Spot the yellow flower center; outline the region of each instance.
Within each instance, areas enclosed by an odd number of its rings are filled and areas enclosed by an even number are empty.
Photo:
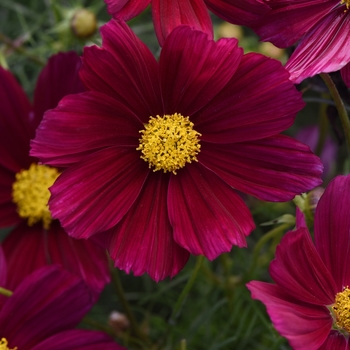
[[[341,0],[340,2],[341,6],[343,4],[345,4],[346,8],[347,9],[343,12],[347,12],[345,11],[349,10],[350,6],[350,0]]]
[[[184,117],[180,114],[176,113],[172,115],[150,117],[149,123],[145,125],[145,129],[140,131],[142,135],[138,149],[142,152],[141,158],[149,163],[149,168],[154,167],[153,171],[162,170],[165,172],[171,172],[176,175],[176,171],[192,161],[198,161],[196,156],[200,151],[199,137],[202,135],[193,129],[194,124],[190,122],[189,117]]]
[[[17,350],[17,347],[16,347],[12,349],[11,349],[6,345],[8,345],[8,341],[4,338],[3,337],[0,341],[0,350]]]
[[[50,195],[48,188],[52,185],[59,175],[58,170],[44,165],[32,164],[28,170],[22,170],[16,174],[16,180],[13,184],[13,189],[12,194],[13,202],[17,205],[17,209],[19,216],[25,219],[28,219],[28,225],[30,226],[42,220],[44,229],[48,229],[52,220],[51,214],[47,205]]]
[[[349,333],[350,333],[350,290],[347,286],[343,291],[336,294],[335,301],[334,305],[332,306],[332,310],[335,316],[335,322],[337,327]]]

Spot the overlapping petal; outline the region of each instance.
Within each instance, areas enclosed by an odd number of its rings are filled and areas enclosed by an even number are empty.
[[[285,293],[282,289],[275,285],[263,282],[253,281],[247,284],[248,289],[251,291],[253,299],[257,299],[261,301],[266,305],[267,311],[275,327],[280,334],[288,339],[292,347],[297,350],[309,349],[310,350],[318,350],[328,336],[332,326],[332,318],[328,310],[325,306],[320,306],[304,303],[296,299]]]
[[[237,46],[238,42],[234,39],[222,39],[216,42],[209,40],[207,35],[198,31],[193,31],[189,26],[181,26],[173,31],[170,35],[163,48],[160,56],[159,65],[161,83],[164,102],[164,109],[167,114],[180,113],[185,116],[191,116],[210,102],[225,86],[233,77],[241,61],[243,54],[243,50]]]
[[[348,263],[350,256],[350,217],[349,213],[350,203],[350,176],[338,176],[330,182],[326,189],[317,206],[315,217],[315,245],[323,261],[327,268],[331,273],[337,285],[337,291],[342,291],[343,287],[350,285],[350,267]]]
[[[169,219],[173,228],[175,241],[194,255],[202,254],[211,260],[217,257],[219,254],[230,251],[233,245],[237,245],[241,247],[247,246],[245,237],[254,229],[254,224],[250,213],[243,201],[234,190],[227,185],[218,177],[213,173],[198,164],[193,164],[188,166],[176,175],[171,177],[169,185],[168,202]]]
[[[210,10],[218,16],[223,19],[233,24],[249,26],[250,25],[261,18],[264,14],[268,12],[269,8],[270,7],[260,0],[204,0]]]
[[[139,130],[143,129],[143,125],[137,117],[124,105],[107,95],[95,92],[87,92],[85,93],[65,97],[56,109],[47,112],[36,133],[36,139],[31,142],[31,153],[48,164],[60,167],[65,167],[75,163],[84,157],[105,147],[122,146],[131,146],[136,149],[139,142]],[[41,146],[45,143],[45,147]]]
[[[87,156],[80,162],[69,168],[62,173],[51,188],[52,198],[49,205],[53,217],[60,219],[62,225],[70,235],[76,238],[87,238],[96,233],[105,231],[116,225],[127,212],[138,196],[149,172],[146,162],[140,161],[138,152],[133,148],[108,147]],[[75,203],[68,207],[65,203]],[[93,209],[98,207],[98,211]]]
[[[321,183],[319,177],[322,171],[322,165],[318,158],[312,153],[308,147],[289,137],[284,135],[276,135],[276,136],[260,140],[243,143],[227,144],[223,145],[219,144],[210,144],[202,142],[201,152],[198,156],[199,162],[215,173],[231,186],[241,191],[255,196],[261,199],[271,201],[286,201],[292,199],[296,194],[315,187]]]
[[[155,31],[160,45],[163,46],[165,39],[177,26],[184,25],[188,25],[195,29],[199,30],[205,33],[208,38],[213,39],[213,32],[211,20],[207,9],[203,0],[158,0],[152,0],[152,12]]]
[[[117,267],[128,272],[133,271],[136,276],[141,275],[146,272],[156,281],[161,280],[168,276],[172,277],[178,273],[184,266],[188,259],[189,253],[175,242],[173,236],[173,231],[168,218],[167,202],[168,182],[169,175],[160,172],[148,177],[137,200],[117,226],[109,231],[109,252]]]
[[[243,56],[240,66],[230,81],[220,93],[202,110],[192,117],[196,130],[203,134],[201,138],[204,141],[219,143],[232,143],[255,140],[275,135],[292,125],[297,112],[305,106],[300,94],[289,80],[289,75],[279,62],[255,53]]]
[[[148,5],[152,0],[104,0],[107,6],[107,9],[110,15],[111,15],[115,18],[127,21],[135,17],[141,13]]]
[[[345,12],[345,6],[336,7],[311,28],[300,41],[296,49],[286,64],[286,68],[291,74],[291,80],[296,83],[299,83],[306,78],[322,72],[331,72],[338,71],[350,61],[350,43],[349,39],[350,27],[350,18],[349,11]]]
[[[327,338],[323,344],[319,348],[319,350],[336,350],[334,349],[341,350],[348,350],[350,349],[350,345],[348,339],[344,337],[345,336],[341,334],[337,331],[331,331],[330,335]]]
[[[85,280],[95,293],[97,298],[104,287],[110,281],[110,277],[105,249],[99,246],[92,240],[77,240],[68,236],[68,235],[57,222],[53,222],[49,231],[44,230],[41,224],[30,227],[24,222],[8,234],[2,244],[7,263],[9,273],[6,287],[13,290],[24,280],[24,278],[36,270],[47,265],[54,264],[58,264]]]

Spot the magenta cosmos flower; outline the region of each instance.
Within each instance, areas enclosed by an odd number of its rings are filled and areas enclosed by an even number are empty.
[[[350,61],[350,0],[264,0],[271,7],[271,11],[260,20],[256,27],[256,31],[263,41],[270,41],[277,46],[281,48],[285,48],[297,43],[297,47],[288,61],[286,67],[290,72],[292,81],[299,83],[306,78],[324,72],[329,72],[338,71]]]
[[[137,275],[147,272],[157,281],[176,274],[185,264],[190,253],[213,259],[222,253],[230,251],[233,245],[246,246],[246,236],[255,228],[250,212],[233,188],[269,201],[284,201],[293,198],[295,194],[318,185],[322,167],[318,158],[312,154],[308,147],[286,136],[277,134],[292,124],[296,113],[305,105],[280,63],[257,54],[244,55],[236,39],[209,40],[205,33],[183,26],[176,28],[166,39],[158,63],[147,48],[125,24],[113,20],[102,28],[103,47],[85,47],[80,77],[91,91],[64,98],[56,109],[46,113],[32,144],[32,154],[39,157],[46,164],[67,168],[51,188],[52,198],[49,205],[54,217],[59,218],[69,234],[77,238],[87,238],[100,232],[107,241],[108,249],[117,267]]]
[[[314,232],[314,244],[304,222],[299,224],[297,230],[287,233],[276,250],[276,259],[270,264],[270,274],[276,284],[254,281],[247,283],[253,298],[262,301],[265,305],[275,327],[283,336],[287,338],[294,349],[323,349],[327,350],[342,349],[350,349],[349,339],[350,327],[350,270],[349,266],[350,254],[350,176],[338,176],[327,187],[316,208]]]
[[[104,333],[79,329],[74,329],[80,322],[83,317],[92,307],[94,298],[86,284],[78,277],[55,265],[44,267],[27,276],[14,290],[10,297],[1,296],[0,305],[0,350],[94,350],[98,349],[105,350],[120,350],[124,349]],[[6,286],[6,269],[4,257],[0,248],[0,287]]]
[[[0,68],[0,154],[0,227],[15,226],[13,231],[4,239],[3,246],[10,272],[8,280],[9,288],[13,288],[29,273],[42,266],[52,263],[60,264],[84,278],[91,287],[99,293],[110,279],[105,250],[91,241],[76,240],[68,236],[62,228],[57,220],[52,221],[47,205],[50,194],[48,190],[59,173],[57,169],[37,164],[37,159],[29,156],[30,139],[34,137],[36,129],[42,118],[45,111],[56,106],[59,100],[67,94],[84,91],[78,72],[82,62],[75,52],[57,54],[51,58],[39,77],[34,96],[34,102],[32,106],[27,97],[10,72]]]
[[[138,15],[151,3],[153,21],[157,38],[162,47],[165,39],[174,28],[182,24],[189,25],[194,28],[203,31],[208,34],[209,38],[212,38],[213,34],[212,24],[208,9],[223,19],[232,23],[240,25],[248,25],[259,18],[269,10],[268,6],[261,0],[159,0],[104,0],[107,5],[108,11],[115,19],[127,21]]]

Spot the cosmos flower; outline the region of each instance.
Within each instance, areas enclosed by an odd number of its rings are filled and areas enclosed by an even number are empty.
[[[350,251],[350,217],[349,213],[350,203],[350,176],[338,176],[327,187],[316,208],[314,227],[314,243],[304,223],[300,223],[295,231],[288,232],[282,240],[276,251],[276,257],[270,266],[270,274],[275,284],[253,281],[247,285],[251,292],[253,298],[261,301],[265,304],[274,326],[281,335],[287,338],[293,349],[322,349],[326,350],[341,349],[348,349],[348,335],[350,331],[350,315],[349,311],[350,301],[350,271],[349,267]]]
[[[296,83],[299,83],[306,78],[310,77],[322,72],[324,73],[338,71],[350,62],[350,0],[264,0],[272,9],[264,17],[257,22],[255,29],[263,41],[269,41],[281,48],[285,48],[297,43],[297,47],[288,61],[286,65],[287,70],[291,72],[291,80]]]
[[[83,317],[92,307],[94,298],[84,281],[76,276],[60,268],[56,265],[43,267],[27,276],[14,290],[10,297],[1,296],[0,311],[0,350],[78,350],[92,350],[96,349],[111,350],[124,350],[121,346],[116,343],[105,333],[79,329],[74,329],[80,322]],[[6,286],[6,268],[2,265],[0,271],[1,288]],[[2,252],[0,248],[0,261],[4,261]]]
[[[162,47],[165,39],[174,28],[182,24],[190,25],[193,28],[204,31],[211,39],[213,35],[212,25],[208,9],[223,19],[229,22],[240,25],[248,25],[259,18],[268,11],[268,6],[261,0],[246,0],[242,1],[232,0],[104,0],[107,5],[108,12],[116,19],[127,21],[138,15],[151,3],[153,21],[157,38]]]
[[[38,165],[38,159],[29,156],[30,139],[34,137],[36,128],[40,122],[45,111],[56,106],[59,100],[65,95],[85,91],[77,73],[81,65],[81,60],[75,52],[61,53],[50,58],[48,63],[39,76],[34,96],[34,102],[32,106],[22,89],[10,72],[0,68],[0,149],[1,153],[0,162],[0,227],[14,226],[13,230],[2,243],[10,272],[8,282],[9,288],[13,289],[24,277],[39,267],[52,263],[60,264],[81,276],[99,293],[110,279],[105,249],[97,246],[94,242],[73,239],[66,234],[57,220],[52,220],[47,204],[50,195],[48,188],[59,174],[59,170],[42,165]]]
[[[46,113],[32,144],[32,154],[40,158],[45,164],[67,168],[58,178],[51,189],[52,196],[49,205],[54,217],[58,217],[69,234],[77,238],[87,238],[97,234],[104,237],[111,256],[119,268],[139,275],[146,272],[157,281],[176,274],[184,266],[190,253],[213,259],[222,253],[230,251],[233,245],[246,246],[246,237],[255,227],[249,211],[235,189],[268,201],[285,201],[320,183],[321,163],[308,147],[284,135],[277,134],[292,125],[296,113],[304,106],[300,94],[289,80],[289,75],[279,62],[255,53],[244,55],[236,39],[209,40],[206,34],[186,26],[177,27],[166,39],[158,62],[147,48],[124,23],[113,20],[102,28],[103,46],[85,48],[80,76],[89,92],[65,97],[56,109]]]

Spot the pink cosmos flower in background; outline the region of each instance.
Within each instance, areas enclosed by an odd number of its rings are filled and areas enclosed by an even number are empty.
[[[242,1],[234,0],[104,0],[107,5],[108,12],[116,19],[127,21],[139,15],[151,3],[152,15],[156,34],[161,47],[165,39],[175,27],[184,24],[189,25],[194,28],[203,31],[208,34],[209,38],[213,37],[212,23],[209,14],[208,9],[223,19],[229,22],[240,25],[248,25],[259,18],[268,11],[268,6],[261,0],[246,0]]]
[[[189,254],[202,254],[211,259],[231,250],[233,245],[246,246],[246,236],[253,230],[254,224],[250,212],[234,189],[270,201],[284,201],[292,199],[295,195],[320,184],[321,163],[308,147],[293,139],[279,133],[292,125],[296,113],[304,106],[301,96],[289,79],[289,74],[278,61],[253,53],[244,56],[235,39],[222,39],[217,42],[210,40],[206,34],[186,26],[177,27],[166,39],[158,63],[149,50],[135,35],[125,23],[112,20],[101,29],[103,40],[102,48],[95,46],[85,48],[80,77],[90,91],[64,98],[57,108],[46,113],[32,144],[32,153],[48,165],[67,168],[51,188],[50,210],[72,237],[86,238],[96,235],[105,239],[110,254],[118,268],[140,275],[146,272],[156,281],[177,274],[187,261]]]
[[[124,348],[117,344],[105,333],[80,329],[74,329],[85,315],[92,308],[94,298],[84,281],[76,276],[60,268],[56,265],[40,268],[29,275],[13,290],[13,294],[9,298],[1,295],[0,312],[0,349],[41,350],[94,350],[98,349],[109,350],[123,350]],[[7,271],[3,254],[0,248],[0,287],[7,287],[6,280]]]
[[[276,257],[270,266],[270,275],[276,284],[254,281],[247,284],[253,298],[261,301],[265,304],[274,326],[281,335],[287,338],[293,349],[323,349],[327,350],[340,349],[349,349],[348,336],[350,329],[349,301],[350,297],[350,270],[349,266],[350,252],[350,176],[338,176],[329,184],[320,200],[316,209],[314,228],[314,244],[304,222],[300,223],[295,231],[288,232],[282,240],[276,251]]]
[[[81,61],[77,54],[73,52],[57,54],[49,59],[48,63],[39,76],[34,96],[34,102],[32,106],[24,92],[10,72],[0,68],[0,149],[1,153],[0,162],[0,228],[14,226],[13,231],[9,233],[2,244],[6,257],[9,270],[8,286],[11,290],[30,273],[40,267],[53,263],[60,264],[83,278],[98,294],[110,279],[105,249],[98,246],[93,242],[82,240],[76,240],[68,236],[57,220],[52,221],[47,205],[50,194],[48,188],[53,182],[54,178],[49,177],[58,175],[57,170],[38,165],[38,160],[29,155],[30,139],[34,137],[35,131],[41,120],[45,111],[56,106],[59,100],[65,95],[85,91],[77,73],[81,65]]]
[[[297,43],[297,47],[288,61],[286,65],[287,70],[291,72],[291,80],[296,83],[299,83],[306,78],[310,77],[322,72],[326,73],[337,71],[344,67],[350,60],[350,4],[349,0],[342,1],[338,0],[264,0],[271,7],[271,11],[255,24],[256,31],[263,41],[269,41],[281,48],[285,48]]]

